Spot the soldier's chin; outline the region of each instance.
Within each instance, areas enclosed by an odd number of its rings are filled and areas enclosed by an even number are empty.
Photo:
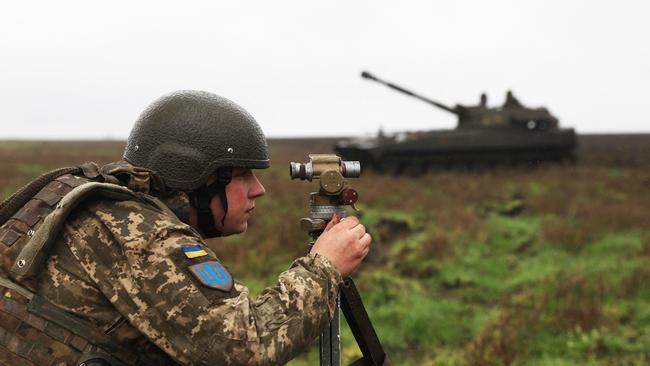
[[[237,234],[241,234],[247,231],[247,226],[248,226],[247,222],[244,222],[244,223],[236,227],[224,228],[223,232],[222,230],[222,235],[225,236],[233,235]]]

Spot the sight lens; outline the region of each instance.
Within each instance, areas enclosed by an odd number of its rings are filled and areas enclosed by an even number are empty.
[[[359,161],[342,161],[342,172],[344,177],[349,178],[355,178],[360,177],[361,171],[361,166]]]

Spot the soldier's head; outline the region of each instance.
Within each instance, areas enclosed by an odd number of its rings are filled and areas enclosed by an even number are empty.
[[[190,224],[200,229],[206,237],[211,237],[242,232],[246,230],[248,218],[254,207],[254,199],[264,194],[264,189],[251,170],[269,167],[266,139],[260,127],[251,115],[232,101],[211,93],[200,91],[178,91],[162,97],[155,101],[141,114],[129,136],[123,158],[132,164],[154,171],[169,191],[185,191],[190,199]]]

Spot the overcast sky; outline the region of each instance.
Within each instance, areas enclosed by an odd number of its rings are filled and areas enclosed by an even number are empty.
[[[500,105],[508,88],[526,105],[548,107],[564,126],[576,128],[579,133],[604,132],[650,132],[648,105],[650,82],[650,2],[646,1],[391,1],[127,1],[27,1],[9,0],[0,2],[0,138],[125,138],[140,112],[155,98],[177,89],[201,89],[217,93],[242,105],[258,120],[269,137],[374,134],[381,125],[386,131],[454,128],[455,116],[358,77],[362,69],[448,105],[477,103],[480,92],[487,92],[490,105]]]

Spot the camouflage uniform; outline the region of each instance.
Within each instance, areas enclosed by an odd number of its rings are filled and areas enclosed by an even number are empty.
[[[101,199],[89,199],[71,213],[53,245],[45,265],[31,288],[57,306],[98,326],[129,352],[115,355],[127,364],[165,364],[164,359],[186,365],[284,364],[308,345],[328,322],[335,308],[337,290],[342,277],[328,259],[320,255],[309,255],[298,259],[280,276],[276,286],[264,289],[255,300],[251,299],[247,288],[236,281],[230,291],[206,286],[188,268],[194,264],[218,260],[197,232],[170,211],[137,199],[120,201]],[[206,254],[190,259],[182,250],[188,246],[201,248]],[[131,179],[141,191],[146,190],[148,180],[145,174],[142,180]],[[186,206],[175,204],[173,209],[182,217]],[[120,169],[129,169],[124,163]]]

